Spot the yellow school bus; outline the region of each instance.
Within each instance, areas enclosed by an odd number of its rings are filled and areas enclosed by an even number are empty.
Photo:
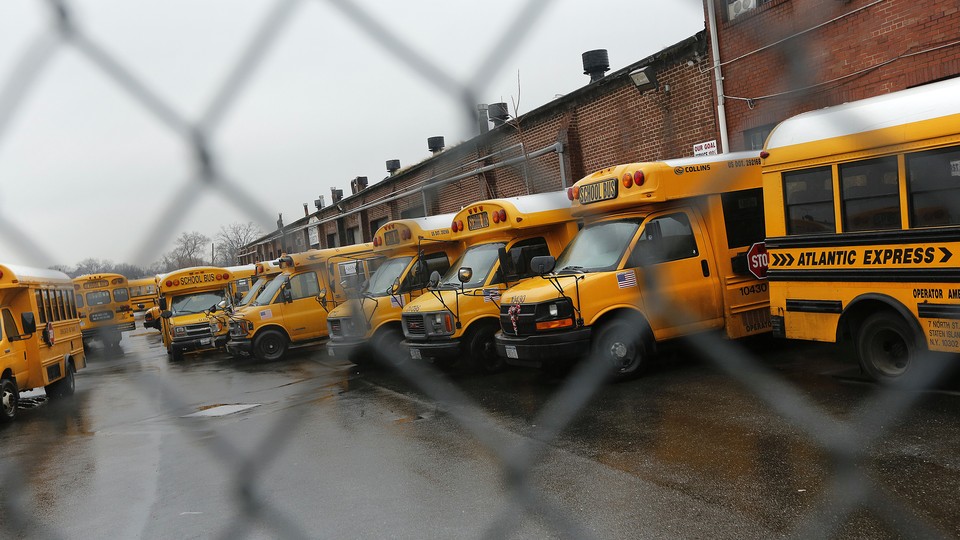
[[[230,284],[233,305],[237,305],[243,297],[250,289],[253,285],[256,279],[257,273],[257,265],[252,264],[225,267],[231,274],[233,278]]]
[[[85,357],[73,283],[67,275],[57,271],[10,265],[0,265],[0,314],[2,321],[0,334],[0,422],[8,422],[15,419],[20,392],[42,387],[52,399],[72,395],[75,389],[75,372],[85,366]]]
[[[855,344],[863,371],[874,380],[887,381],[908,375],[920,351],[960,352],[960,118],[960,79],[954,79],[798,115],[779,124],[770,134],[762,155],[772,320],[775,335],[787,338]]]
[[[466,251],[435,284],[431,283],[430,291],[413,300],[403,308],[402,319],[406,345],[413,360],[429,358],[440,364],[451,364],[468,356],[482,371],[493,372],[503,367],[503,359],[495,351],[494,336],[499,327],[499,298],[507,287],[531,276],[528,263],[534,256],[549,255],[557,256],[578,231],[577,222],[572,213],[571,204],[565,192],[555,192],[482,201],[462,209],[453,219],[451,239],[466,245]]]
[[[234,305],[234,309],[240,308],[253,302],[267,284],[276,276],[281,272],[281,266],[275,261],[254,262],[255,270],[250,288],[244,293],[239,302]]]
[[[157,305],[158,300],[157,285],[155,277],[128,280],[128,286],[130,294],[130,301],[134,311],[145,311]]]
[[[175,271],[159,277],[159,306],[161,310],[161,333],[168,355],[175,361],[182,360],[185,352],[196,351],[208,351],[222,346],[227,342],[228,325],[220,324],[213,312],[229,304],[232,295],[230,285],[233,280],[231,273],[226,269],[217,267],[193,267]]]
[[[374,265],[373,244],[368,243],[342,247],[317,250],[282,256],[277,262],[279,273],[267,282],[254,300],[230,314],[230,335],[226,351],[235,356],[252,356],[262,361],[273,361],[283,357],[290,346],[310,343],[327,337],[327,311],[346,299],[335,291],[341,288],[339,283],[350,275],[356,275],[359,279],[369,274]],[[264,267],[264,272],[269,271],[269,267]]]
[[[105,347],[110,348],[118,346],[121,340],[122,332],[135,330],[135,320],[130,298],[127,278],[122,275],[113,273],[99,273],[79,276],[73,279],[76,300],[84,343],[92,339],[99,339]]]
[[[614,378],[628,378],[647,370],[660,342],[699,332],[714,330],[733,338],[770,331],[767,284],[750,274],[745,256],[753,244],[764,240],[760,160],[757,152],[736,153],[614,166],[584,177],[570,189],[574,216],[583,217],[584,227],[555,261],[552,257],[535,257],[530,266],[543,277],[522,282],[503,293],[500,314],[501,331],[496,336],[497,351],[512,364],[551,368],[586,356],[610,364]]]
[[[327,322],[330,339],[326,346],[329,356],[348,360],[357,363],[363,363],[372,349],[382,353],[401,355],[400,346],[403,339],[401,311],[404,306],[423,293],[433,272],[446,273],[452,263],[463,251],[462,242],[453,241],[451,223],[456,214],[451,213],[429,217],[389,221],[378,229],[373,240],[374,252],[386,258],[360,291],[360,297],[352,299],[329,312]]]

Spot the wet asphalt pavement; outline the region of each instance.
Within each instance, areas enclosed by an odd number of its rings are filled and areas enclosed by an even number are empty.
[[[182,363],[168,362],[157,332],[140,328],[124,336],[120,351],[90,350],[87,368],[78,373],[76,396],[61,402],[47,402],[41,390],[26,400],[15,424],[0,427],[0,537],[127,538],[291,537],[326,538],[462,538],[504,533],[513,538],[592,537],[605,538],[767,538],[796,534],[814,511],[813,532],[845,538],[879,538],[930,534],[960,535],[960,384],[950,381],[920,395],[905,416],[877,419],[884,431],[859,463],[838,466],[813,438],[771,410],[755,394],[708,363],[692,360],[686,350],[673,351],[664,365],[641,379],[606,386],[535,462],[529,484],[542,512],[528,511],[511,521],[512,509],[519,509],[500,459],[450,414],[448,405],[431,400],[394,372],[358,368],[326,358],[322,345],[296,350],[281,362],[235,361],[224,354],[188,355]],[[744,344],[822,413],[841,419],[850,419],[878,393],[834,347],[760,339]],[[487,436],[512,449],[529,443],[537,415],[563,382],[531,370],[513,370],[490,376],[454,369],[447,376],[487,413]],[[866,488],[889,507],[886,511],[856,510],[834,526],[831,520],[841,503],[826,498],[840,473],[861,472],[873,481]]]

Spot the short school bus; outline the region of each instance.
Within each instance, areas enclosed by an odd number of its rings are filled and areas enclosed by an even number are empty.
[[[282,359],[290,346],[313,342],[327,337],[327,311],[347,298],[336,291],[342,289],[340,282],[355,276],[359,279],[369,274],[375,264],[375,256],[370,243],[317,250],[283,256],[278,260],[279,273],[268,282],[252,302],[235,310],[231,317],[230,338],[227,344],[228,352],[236,356],[252,356],[263,361]]]
[[[749,274],[745,256],[751,245],[764,239],[760,158],[756,151],[730,154],[621,165],[598,171],[578,181],[570,190],[574,215],[584,219],[584,226],[559,257],[536,257],[531,263],[544,277],[526,280],[503,293],[500,315],[501,331],[496,336],[497,351],[512,364],[548,367],[586,357],[609,363],[616,377],[625,378],[646,370],[660,342],[698,332],[721,331],[731,339],[769,331],[768,285]]]
[[[257,268],[255,264],[249,264],[226,267],[225,269],[229,271],[233,278],[230,284],[233,304],[237,304],[250,289],[254,283],[257,273]]]
[[[128,286],[130,294],[130,300],[132,307],[135,311],[144,311],[157,306],[158,298],[156,279],[154,276],[149,278],[144,278],[128,280]]]
[[[827,342],[847,341],[855,345],[863,371],[875,380],[891,380],[908,374],[918,354],[927,350],[960,353],[960,79],[953,79],[799,115],[781,123],[770,133],[762,155],[772,319],[775,336]]]
[[[76,300],[81,322],[83,340],[100,339],[105,347],[115,347],[121,342],[122,332],[135,330],[135,319],[129,293],[127,278],[121,274],[109,273],[99,273],[79,276],[73,279]]]
[[[251,279],[252,283],[249,289],[244,293],[239,302],[235,304],[234,309],[240,308],[253,302],[267,284],[282,271],[279,264],[274,261],[254,262],[255,272]]]
[[[455,213],[420,218],[394,220],[383,225],[376,231],[373,242],[375,253],[386,257],[359,293],[359,298],[350,300],[331,311],[327,318],[330,339],[326,346],[329,356],[363,363],[371,350],[388,355],[406,354],[399,349],[403,338],[401,319],[402,308],[423,293],[428,284],[429,277],[434,270],[443,275],[463,250],[463,244],[452,239],[451,223]]]
[[[44,387],[48,396],[56,398],[73,394],[75,387],[74,373],[85,366],[85,357],[72,280],[67,275],[57,271],[10,265],[0,265],[0,316],[2,323],[0,330],[0,421],[11,421],[16,417],[19,392]]]
[[[465,252],[427,293],[415,298],[403,308],[402,319],[406,345],[413,359],[432,359],[440,363],[451,363],[468,356],[479,367],[487,371],[497,371],[504,363],[494,347],[494,336],[499,327],[499,298],[507,287],[531,276],[528,263],[534,256],[549,255],[557,256],[578,231],[577,221],[572,215],[571,204],[565,192],[555,192],[482,201],[467,206],[453,217],[451,239],[466,246]]]
[[[227,340],[228,325],[219,324],[215,316],[211,316],[211,310],[224,302],[229,304],[231,296],[230,284],[234,279],[227,269],[216,267],[194,267],[176,271],[160,276],[159,285],[161,316],[161,333],[168,355],[174,360],[182,360],[184,352],[211,350],[224,345]]]

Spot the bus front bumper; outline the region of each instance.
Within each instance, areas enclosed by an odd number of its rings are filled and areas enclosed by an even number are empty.
[[[252,340],[245,337],[230,337],[225,346],[228,353],[233,356],[250,356],[252,353]]]
[[[537,367],[549,364],[572,361],[587,356],[590,351],[592,329],[587,327],[577,329],[540,335],[522,336],[504,335],[502,331],[496,333],[495,340],[497,352],[510,365]]]
[[[334,358],[339,360],[354,361],[356,355],[366,340],[361,337],[342,338],[331,338],[326,344],[327,355],[331,358]]]
[[[429,341],[418,341],[406,340],[401,343],[409,352],[409,357],[415,360],[426,359],[440,359],[459,358],[462,353],[461,339],[438,339]]]
[[[197,338],[192,338],[177,340],[176,338],[171,344],[171,348],[175,353],[180,353],[196,351],[209,350],[223,347],[226,343],[228,336],[223,335],[221,336],[216,336]]]

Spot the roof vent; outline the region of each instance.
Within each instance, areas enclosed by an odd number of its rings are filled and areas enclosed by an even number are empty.
[[[598,49],[589,51],[582,53],[582,59],[584,74],[590,75],[592,83],[604,77],[605,72],[610,71],[608,53],[606,49]]]
[[[335,204],[339,202],[343,199],[343,190],[341,189],[331,187],[331,192],[332,204]]]
[[[499,126],[506,122],[510,118],[506,102],[489,104],[488,109],[488,113],[495,126]]]
[[[436,136],[434,137],[429,137],[427,141],[428,143],[428,149],[435,155],[441,152],[444,148],[444,136]]]
[[[389,173],[392,177],[401,167],[399,159],[392,159],[386,161],[386,169]]]
[[[488,132],[489,128],[488,105],[486,104],[477,104],[477,121],[479,132],[481,135]]]
[[[356,194],[366,188],[368,184],[368,180],[366,176],[359,176],[352,180],[351,181],[351,186],[352,194]]]
[[[314,200],[314,204],[317,209],[318,210],[322,209],[325,205],[324,195],[319,195],[317,199]]]

